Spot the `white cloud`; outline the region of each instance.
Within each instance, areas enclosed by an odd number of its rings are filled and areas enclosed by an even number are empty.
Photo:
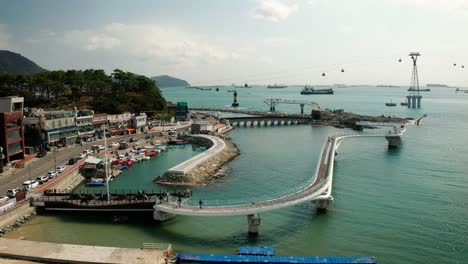
[[[428,8],[436,11],[442,13],[446,13],[461,12],[463,13],[468,11],[468,0],[386,0],[389,2],[398,6],[406,6],[420,8]]]
[[[290,16],[290,14],[298,10],[298,6],[296,2],[291,0],[260,0],[258,5],[253,12],[253,16],[254,18],[277,22],[284,20]]]
[[[9,42],[10,36],[8,32],[7,25],[3,24],[0,24],[0,49],[7,49],[9,45]]]
[[[259,58],[258,57],[258,62],[261,64],[272,65],[274,61],[273,60],[271,57],[264,56]]]
[[[201,63],[214,63],[225,60],[234,59],[238,59],[240,55],[238,53],[228,51],[220,47],[205,43],[207,38],[205,38],[188,33],[172,27],[155,24],[110,24],[101,29],[81,31],[77,30],[64,33],[64,40],[67,45],[83,49],[89,51],[107,51],[111,52],[115,51],[124,56],[136,57],[142,60],[154,60],[160,63],[171,64],[186,64],[195,65]]]
[[[270,37],[263,39],[263,44],[270,46],[278,47],[279,46],[283,46],[291,42],[291,40],[285,37]]]
[[[350,25],[340,25],[338,29],[339,31],[340,32],[344,34],[348,35],[352,33],[353,33],[353,27]]]

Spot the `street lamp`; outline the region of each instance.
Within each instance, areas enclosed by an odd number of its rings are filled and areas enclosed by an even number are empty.
[[[106,182],[107,200],[110,204],[110,199],[109,184],[108,161],[108,157],[107,140],[106,131],[108,128],[108,126],[106,125],[102,125],[100,129],[104,131],[104,140],[105,156],[104,154],[105,162],[105,168]]]

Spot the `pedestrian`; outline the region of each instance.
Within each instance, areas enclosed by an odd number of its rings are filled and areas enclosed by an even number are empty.
[[[203,204],[202,200],[199,200],[199,208],[201,209],[202,208],[202,204]]]
[[[179,197],[177,201],[179,207],[181,207],[181,203],[182,201],[180,197]]]

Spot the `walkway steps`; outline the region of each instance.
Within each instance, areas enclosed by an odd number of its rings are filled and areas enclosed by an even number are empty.
[[[165,263],[163,250],[146,250],[130,248],[122,248],[64,244],[10,239],[0,238],[0,257],[12,258],[26,260],[53,263],[71,263],[98,264],[102,263],[117,264],[131,263],[140,264],[154,264]]]

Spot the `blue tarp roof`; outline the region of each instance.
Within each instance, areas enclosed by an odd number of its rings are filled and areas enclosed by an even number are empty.
[[[228,263],[226,262],[235,263],[274,263],[278,264],[295,263],[320,264],[342,264],[361,263],[376,264],[376,260],[371,257],[346,257],[324,256],[268,256],[246,255],[229,255],[207,254],[195,254],[181,253],[177,255],[177,263],[189,262],[202,263]]]
[[[275,250],[273,247],[261,246],[241,246],[238,251],[238,255],[255,255],[270,256],[274,256],[275,254]]]

